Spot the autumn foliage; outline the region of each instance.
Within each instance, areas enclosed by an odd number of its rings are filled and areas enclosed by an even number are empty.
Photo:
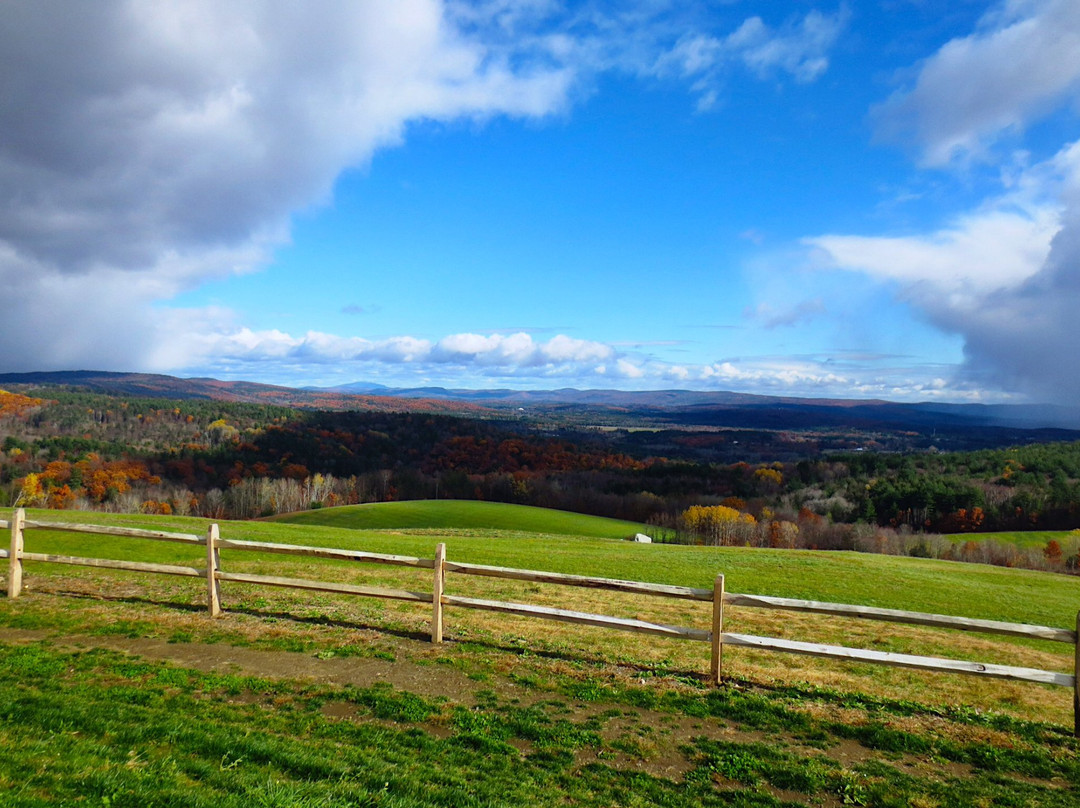
[[[4,390],[0,390],[0,418],[11,416],[20,416],[24,414],[28,411],[40,406],[44,403],[42,399],[28,397],[20,394],[8,392]]]
[[[714,506],[693,506],[682,513],[683,525],[687,531],[703,539],[707,544],[718,545],[731,545],[745,542],[754,532],[757,522],[753,515],[722,505]]]
[[[26,474],[21,483],[21,504],[44,506],[63,509],[72,505],[77,498],[83,498],[93,503],[101,504],[129,491],[133,484],[140,482],[156,485],[161,482],[160,478],[152,474],[143,462],[131,460],[105,460],[92,453],[76,463],[61,460],[49,462],[42,472]]]

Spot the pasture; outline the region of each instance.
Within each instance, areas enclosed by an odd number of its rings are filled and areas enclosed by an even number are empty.
[[[307,511],[274,517],[269,520],[292,524],[315,525],[363,530],[438,529],[497,531],[507,531],[598,538],[622,539],[640,532],[648,532],[648,527],[636,523],[551,509],[505,503],[456,500],[420,500],[416,501],[385,502]]]
[[[707,687],[708,648],[700,644],[448,608],[446,645],[434,646],[425,640],[430,607],[223,583],[223,619],[206,617],[204,581],[26,562],[26,593],[18,600],[0,599],[0,743],[18,752],[0,766],[0,805],[463,805],[1072,805],[1080,798],[1080,770],[1068,689],[883,668],[737,649],[725,652],[725,686]],[[729,591],[843,602],[1072,628],[1080,600],[1080,580],[1066,576],[930,560],[856,554],[634,544],[589,536],[425,524],[358,530],[316,524],[223,522],[222,537],[430,557],[441,540],[452,560],[708,588],[722,571]],[[727,630],[910,653],[939,655],[1072,672],[1071,645],[732,607],[724,618]],[[449,577],[446,591],[708,628],[704,605],[511,581]],[[222,551],[224,569],[407,588],[429,587],[425,571]],[[36,530],[27,532],[28,550],[199,565],[199,548],[109,537]],[[36,511],[28,516],[204,533],[205,520]]]
[[[944,537],[954,542],[976,541],[974,542],[993,541],[1003,544],[1013,544],[1019,547],[1040,549],[1044,547],[1052,540],[1056,541],[1063,547],[1073,547],[1080,543],[1080,531],[1024,531],[948,534]]]

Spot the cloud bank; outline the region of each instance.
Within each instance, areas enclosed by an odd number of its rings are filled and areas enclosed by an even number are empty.
[[[0,7],[0,280],[6,302],[0,324],[0,370],[100,369],[193,370],[222,375],[244,368],[258,378],[342,362],[347,367],[419,365],[538,377],[561,373],[587,378],[647,379],[653,372],[607,345],[561,335],[540,344],[526,335],[451,335],[434,341],[408,336],[381,339],[251,330],[226,309],[179,310],[169,300],[208,281],[259,270],[289,238],[293,214],[331,201],[335,179],[347,168],[365,165],[378,150],[399,145],[412,121],[484,121],[496,116],[536,119],[563,113],[599,70],[653,76],[675,72],[709,106],[732,66],[804,82],[819,78],[845,17],[809,12],[773,29],[753,16],[723,32],[711,31],[679,3],[564,7],[548,2],[406,0],[297,4],[253,0],[169,2],[18,0]],[[369,309],[353,303],[341,311],[359,315]]]
[[[1003,134],[1019,132],[1036,120],[1058,108],[1064,100],[1080,101],[1080,5],[1072,0],[1008,0],[986,16],[972,35],[952,40],[922,64],[913,86],[898,92],[873,111],[883,137],[894,139],[913,137],[921,148],[924,165],[941,166],[953,160],[985,157],[987,149]]]
[[[259,268],[288,237],[292,213],[326,201],[341,170],[365,163],[377,149],[398,144],[409,121],[544,116],[564,108],[572,75],[560,65],[511,65],[506,56],[457,32],[435,0],[392,0],[320,4],[317,15],[304,5],[251,2],[134,3],[117,0],[80,4],[37,1],[4,5],[0,32],[0,279],[7,293],[0,340],[8,369],[109,365],[114,368],[183,366],[186,344],[197,331],[184,325],[191,313],[164,310],[155,305],[209,279]],[[212,312],[202,312],[199,325],[221,329]]]
[[[940,330],[963,336],[965,359],[960,375],[972,384],[1025,394],[1033,398],[1075,405],[1080,398],[1080,334],[1075,325],[1080,307],[1080,140],[1062,144],[1058,153],[1012,177],[1005,175],[1000,194],[931,233],[897,236],[822,235],[805,240],[823,266],[864,273],[890,284]],[[913,86],[898,93],[875,111],[875,118],[886,135],[902,131],[913,135],[924,165],[946,167],[991,159],[995,144],[1057,110],[1080,101],[1080,4],[1066,0],[1013,0],[985,16],[975,34],[949,42],[920,66]]]
[[[667,362],[642,350],[648,346],[621,346],[558,334],[543,342],[524,332],[486,335],[467,333],[450,335],[434,341],[405,335],[375,340],[312,332],[297,337],[278,330],[256,331],[245,328],[226,334],[208,334],[201,339],[193,367],[197,374],[213,372],[233,378],[251,378],[256,371],[262,380],[287,383],[295,371],[302,368],[308,383],[329,386],[365,379],[395,386],[497,387],[501,385],[603,387],[729,389],[776,395],[885,398],[896,400],[989,400],[984,392],[970,385],[945,381],[942,367],[913,365],[910,357],[839,352],[823,355],[731,357],[704,364]]]

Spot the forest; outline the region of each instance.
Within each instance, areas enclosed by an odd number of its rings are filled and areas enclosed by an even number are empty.
[[[517,502],[650,523],[673,534],[686,533],[688,508],[723,506],[764,523],[773,541],[786,530],[767,526],[793,524],[817,546],[844,546],[856,525],[875,526],[908,534],[1047,529],[1070,530],[1080,527],[1080,442],[1038,444],[960,452],[892,452],[880,449],[882,436],[855,436],[841,452],[811,431],[593,429],[503,417],[480,418],[415,412],[303,410],[283,406],[198,399],[172,400],[96,393],[63,386],[0,392],[0,504],[249,518],[317,507],[398,499],[454,498]],[[731,460],[744,445],[753,461]],[[762,459],[772,447],[775,459]]]

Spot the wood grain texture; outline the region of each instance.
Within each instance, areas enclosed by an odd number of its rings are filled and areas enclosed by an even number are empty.
[[[432,599],[433,607],[431,629],[431,641],[437,644],[443,642],[443,599],[445,584],[445,573],[446,547],[445,543],[439,543],[436,548],[436,556],[433,571],[433,588]]]
[[[725,579],[723,575],[718,575],[714,581],[712,622],[711,631],[711,645],[710,676],[713,684],[720,684],[722,669],[723,639],[723,622]]]
[[[1073,630],[1034,625],[1003,622],[865,606],[732,593],[727,593],[724,600],[727,605],[785,610],[954,629],[967,631],[1033,638],[1071,643],[1076,643],[1077,632]]]
[[[239,540],[221,539],[217,542],[219,549],[244,550],[342,560],[432,569],[435,564],[434,560],[404,556],[374,553],[344,549],[281,544]]]
[[[89,558],[61,555],[23,552],[22,558],[27,561],[33,561],[141,572],[145,572],[190,577],[205,577],[205,570],[192,567],[142,562],[126,561],[110,559]]]
[[[1075,678],[1073,693],[1074,721],[1074,737],[1080,738],[1080,643],[1078,643],[1075,650],[1074,657],[1074,680]],[[1078,636],[1080,636],[1080,612],[1077,612],[1076,629]]]
[[[314,591],[319,591],[370,597],[428,603],[432,602],[432,593],[422,593],[403,590],[300,579],[220,571],[217,576],[218,580],[293,588]]]
[[[205,542],[206,548],[207,606],[210,617],[218,617],[222,614],[220,580],[218,576],[220,571],[220,553],[217,545],[220,538],[219,527],[215,522],[208,526]]]
[[[76,532],[146,539],[180,543],[204,545],[204,538],[193,534],[158,531],[122,527],[45,521],[29,520],[25,523],[27,528],[44,529],[57,531]]]
[[[10,543],[8,556],[9,564],[7,586],[7,594],[9,599],[15,599],[21,594],[23,573],[22,558],[24,547],[24,537],[25,511],[20,508],[15,511],[10,524]]]
[[[961,673],[1013,680],[1075,687],[1075,676],[1036,669],[1014,667],[983,663],[850,648],[747,635],[726,633],[722,636],[724,644],[729,645],[835,659],[868,662],[896,667],[909,668],[940,672]]]

